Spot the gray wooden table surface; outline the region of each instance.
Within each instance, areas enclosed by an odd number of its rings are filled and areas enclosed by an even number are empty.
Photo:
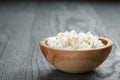
[[[120,80],[120,4],[118,3],[101,3],[79,2],[27,2],[10,2],[8,3],[0,3],[0,80]],[[111,53],[104,63],[100,66],[94,70],[90,72],[81,74],[75,74],[65,73],[61,71],[57,70],[47,62],[39,48],[39,41],[43,39],[44,38],[51,36],[55,36],[58,32],[63,32],[67,30],[69,31],[71,30],[75,30],[78,32],[86,32],[91,31],[94,35],[106,37],[111,39],[114,43],[114,45]]]

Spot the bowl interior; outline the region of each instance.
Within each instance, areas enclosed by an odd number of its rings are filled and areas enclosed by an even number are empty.
[[[103,42],[103,44],[107,45],[108,43],[108,41],[104,39],[100,38],[98,39]]]
[[[78,49],[76,50],[77,49],[73,50],[68,49],[70,50],[66,49],[58,48],[54,48],[50,47],[47,43],[47,38],[41,41],[43,42],[39,43],[41,44],[48,48],[57,50],[70,51],[87,51],[85,50],[89,51],[93,50],[97,50],[105,48],[107,48],[113,45],[113,42],[110,40],[106,38],[100,37],[99,36],[99,41],[100,39],[103,43],[104,45],[105,43],[105,46],[98,48],[85,49]]]

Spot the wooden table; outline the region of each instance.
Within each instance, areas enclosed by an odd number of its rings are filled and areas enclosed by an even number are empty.
[[[120,4],[118,3],[104,3],[76,2],[12,2],[8,2],[6,3],[0,3],[0,80],[120,80]],[[39,48],[39,41],[43,39],[44,38],[51,36],[55,36],[58,32],[63,32],[67,30],[69,31],[73,30],[75,30],[78,32],[86,32],[91,31],[94,35],[106,37],[110,39],[114,42],[114,45],[111,53],[104,63],[100,66],[94,70],[90,72],[81,74],[73,74],[67,73],[57,70],[47,62]]]

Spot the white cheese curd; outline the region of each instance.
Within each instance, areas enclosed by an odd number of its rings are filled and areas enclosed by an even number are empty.
[[[64,32],[61,32],[56,35],[58,36],[52,37],[47,38],[47,45],[54,48],[69,49],[73,50],[76,49],[86,49],[97,48],[105,46],[99,39],[98,36],[94,36],[93,34],[90,33],[92,32],[82,33],[77,34],[75,30],[73,30],[69,32],[68,31]]]

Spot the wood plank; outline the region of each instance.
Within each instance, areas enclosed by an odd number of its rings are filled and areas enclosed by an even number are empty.
[[[79,79],[86,80],[119,80],[120,76],[119,77],[120,73],[119,66],[120,66],[119,61],[120,61],[119,56],[119,37],[119,23],[120,17],[119,12],[120,12],[119,8],[120,6],[111,4],[112,5],[106,4],[98,4],[79,2],[25,2],[20,2],[18,3],[5,3],[0,5],[0,80],[81,80]],[[86,32],[90,31],[94,34],[100,36],[107,37],[113,40],[115,44],[113,49],[112,52],[108,58],[101,66],[94,70],[90,72],[82,74],[72,74],[63,72],[56,69],[51,65],[47,62],[39,48],[39,41],[43,39],[44,38],[51,36],[55,36],[58,32],[63,32],[67,30],[69,31],[74,29],[78,32]]]
[[[5,4],[1,7],[0,12],[1,16],[0,14],[1,19],[0,17],[1,24],[0,27],[0,44],[1,42],[0,49],[0,71],[0,80],[16,80],[18,79],[23,80],[27,77],[26,74],[28,72],[27,68],[30,61],[29,60],[30,56],[31,58],[31,54],[29,54],[30,49],[31,37],[31,33],[35,16],[35,4],[32,4],[32,7],[30,3],[21,3],[23,4],[17,3],[8,3],[10,4]]]
[[[120,7],[119,3],[107,3],[109,4],[103,3],[100,4],[96,3],[92,3],[92,5],[96,13],[99,17],[101,20],[101,24],[102,22],[103,26],[101,26],[101,30],[103,35],[106,37],[110,38],[114,43],[113,49],[112,52],[106,61],[101,67],[100,70],[102,70],[97,72],[97,73],[105,78],[109,80],[112,79],[118,80],[120,79],[119,74],[120,76],[120,56],[119,52],[120,48],[120,37],[119,39],[120,31],[120,22],[119,24],[120,17],[119,12],[120,14]],[[105,76],[106,75],[108,76]]]

